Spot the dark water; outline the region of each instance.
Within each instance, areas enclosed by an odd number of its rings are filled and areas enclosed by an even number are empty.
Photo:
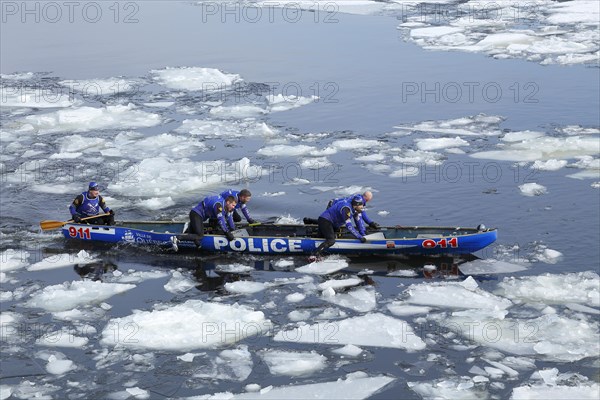
[[[414,137],[388,136],[397,125],[483,114],[504,116],[500,129],[550,131],[558,125],[599,126],[599,69],[582,66],[544,66],[520,60],[494,60],[483,55],[426,51],[402,40],[394,17],[336,15],[337,22],[327,23],[310,13],[295,24],[279,18],[251,23],[203,15],[203,8],[186,3],[142,2],[130,9],[121,8],[116,24],[114,10],[102,2],[103,17],[95,24],[79,18],[52,23],[9,19],[1,26],[1,73],[28,72],[43,73],[37,82],[70,79],[94,79],[120,76],[146,79],[142,90],[116,100],[138,104],[158,98],[172,100],[177,92],[149,83],[149,71],[170,66],[210,67],[241,75],[246,83],[260,90],[299,89],[302,96],[321,95],[319,102],[293,110],[260,117],[285,134],[298,134],[290,143],[299,145],[309,133],[326,133],[325,139],[309,144],[321,149],[339,139],[379,139],[399,148],[411,148]],[[341,151],[329,158],[335,165],[293,174],[284,168],[298,162],[297,157],[268,158],[255,153],[267,143],[263,139],[247,138],[240,140],[206,140],[214,149],[194,156],[197,161],[250,159],[253,165],[279,167],[248,185],[255,194],[251,206],[257,218],[317,216],[334,193],[318,187],[371,187],[376,193],[369,212],[381,224],[475,226],[482,223],[499,229],[499,241],[475,256],[513,261],[532,258],[540,243],[563,254],[554,264],[533,261],[526,271],[511,274],[517,276],[600,270],[600,195],[590,179],[578,180],[565,177],[575,170],[537,171],[510,162],[481,160],[458,154],[447,155],[459,171],[422,165],[419,175],[403,179],[370,172],[353,157],[370,151]],[[423,352],[411,353],[395,349],[367,348],[362,358],[340,366],[328,346],[273,342],[268,336],[246,342],[252,352],[268,348],[319,352],[331,359],[325,369],[309,378],[274,377],[256,355],[250,377],[243,381],[193,378],[202,365],[192,364],[185,370],[171,352],[155,351],[150,361],[134,361],[127,351],[108,350],[108,355],[93,334],[85,350],[56,348],[79,366],[77,370],[58,377],[45,373],[43,362],[33,354],[44,349],[34,343],[40,333],[69,325],[40,310],[24,308],[22,299],[2,301],[1,310],[18,312],[26,317],[17,346],[2,341],[2,385],[17,385],[26,379],[38,382],[52,398],[101,398],[124,389],[125,382],[149,390],[152,398],[180,397],[228,391],[240,393],[249,382],[275,386],[331,381],[357,370],[399,378],[372,398],[420,398],[404,383],[466,374],[470,367],[461,360],[486,355],[483,348],[467,351],[454,349],[450,340],[439,339]],[[142,250],[118,247],[90,249],[102,262],[87,268],[71,267],[33,273],[22,270],[10,273],[16,282],[2,282],[2,291],[34,290],[68,281],[101,278],[112,270],[169,271],[180,268],[197,282],[195,289],[175,295],[162,289],[168,278],[144,280],[133,290],[107,300],[113,308],[91,324],[101,331],[109,319],[130,315],[133,309],[148,310],[156,303],[178,304],[190,299],[236,301],[256,307],[282,295],[265,292],[250,296],[229,296],[222,287],[224,283],[245,280],[267,282],[300,274],[275,268],[274,258],[156,254]],[[73,194],[38,193],[34,186],[62,183],[62,167],[81,166],[80,187],[93,178],[101,181],[102,163],[95,160],[51,161],[59,173],[27,174],[19,181],[6,178],[20,167],[21,159],[3,159],[1,205],[2,248],[31,252],[29,264],[56,253],[79,251],[57,236],[40,235],[36,227],[41,219],[64,219]],[[379,293],[378,309],[413,283],[464,279],[456,264],[465,260],[397,259],[351,259],[349,268],[335,277],[348,277],[368,268],[374,272],[364,280]],[[189,193],[178,198],[175,205],[158,211],[142,211],[128,198],[116,211],[120,219],[184,218],[190,207],[208,193]],[[492,101],[477,89],[471,102],[466,92],[456,103],[439,93],[409,95],[406,88],[474,84],[480,87],[491,84],[502,89],[502,95]],[[597,359],[586,359],[567,365],[537,361],[536,369],[557,367],[597,380]],[[184,119],[200,117],[170,110],[146,109],[162,113],[167,120],[159,127],[136,129],[147,136],[175,130]],[[505,398],[529,376],[528,372],[489,391],[495,398]],[[293,304],[280,301],[278,309],[265,311],[274,324],[284,327]],[[248,274],[214,274],[214,266],[239,262],[256,268]],[[548,195],[524,198],[517,187],[531,181],[547,186]],[[471,138],[469,151],[494,150],[497,137]],[[479,286],[491,292],[504,276],[478,277]],[[56,140],[70,132],[39,136],[28,143],[47,142],[57,152]],[[297,307],[309,309],[323,309],[323,302],[311,297]],[[245,104],[253,96],[237,97],[228,92],[227,104]],[[206,98],[196,92],[181,100],[190,106]],[[389,271],[415,271],[414,277],[387,277]],[[92,98],[85,105],[99,106],[114,99]],[[8,126],[15,118],[3,109],[1,124]],[[438,269],[433,275],[424,273],[423,265],[434,263]],[[292,177],[308,179],[308,185],[289,185]],[[270,197],[260,194],[285,191],[286,196]],[[425,360],[430,352],[440,357],[434,362]],[[109,367],[98,365],[98,359],[110,359]],[[105,193],[116,198],[108,181]],[[94,137],[118,132],[89,132]],[[207,361],[220,350],[207,350]],[[27,113],[40,114],[48,110],[32,109]],[[127,15],[139,21],[124,24]],[[122,159],[124,167],[136,161]],[[3,143],[3,156],[10,153]],[[376,214],[385,209],[387,217]]]

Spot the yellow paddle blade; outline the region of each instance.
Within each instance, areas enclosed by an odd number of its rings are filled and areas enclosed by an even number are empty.
[[[62,226],[69,222],[67,221],[64,222],[52,220],[45,220],[40,222],[40,226],[42,230],[50,230],[62,228]]]

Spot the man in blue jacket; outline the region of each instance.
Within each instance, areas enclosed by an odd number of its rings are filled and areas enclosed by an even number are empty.
[[[224,198],[219,195],[214,196],[208,196],[189,212],[190,221],[187,233],[196,235],[195,243],[200,248],[200,240],[204,234],[204,221],[211,219],[215,219],[228,240],[233,241],[234,237],[231,231],[235,230],[235,225],[232,217],[232,213],[237,203],[235,197],[231,196]]]
[[[318,247],[316,251],[310,259],[313,261],[320,257],[323,252],[335,244],[336,239],[336,235],[335,231],[344,226],[358,239],[363,243],[368,240],[364,237],[364,230],[362,233],[352,225],[352,220],[356,220],[356,214],[360,214],[364,206],[364,202],[361,195],[356,195],[349,201],[345,199],[336,202],[319,216],[318,221],[318,226],[319,236],[325,238],[325,241]]]
[[[73,201],[69,208],[73,221],[77,223],[81,223],[99,225],[114,225],[114,211],[107,206],[103,198],[99,193],[99,185],[95,182],[90,182],[88,186],[88,190],[78,195]],[[108,213],[108,215],[101,216],[94,218],[89,218],[100,214],[100,209],[104,213]]]
[[[343,198],[335,198],[329,201],[327,208],[331,207],[332,205],[341,200],[346,200],[351,201],[351,199],[357,196],[361,196],[365,205],[374,197],[371,191],[366,191],[362,194],[355,194],[351,196]],[[364,209],[358,216],[361,217],[361,222],[358,223],[361,224],[363,220],[370,228],[375,229],[379,229],[380,225],[369,218],[369,217]]]
[[[240,191],[236,191],[232,189],[228,189],[220,194],[221,197],[226,198],[229,196],[233,196],[236,200],[237,203],[233,212],[233,221],[237,223],[241,222],[242,218],[237,211],[239,208],[250,225],[257,222],[251,217],[248,209],[247,204],[251,199],[252,193],[247,189],[243,189]]]

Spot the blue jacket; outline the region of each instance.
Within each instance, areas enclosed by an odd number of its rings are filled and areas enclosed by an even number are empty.
[[[249,211],[246,204],[245,203],[241,203],[239,199],[239,191],[236,191],[232,189],[228,189],[220,194],[220,196],[224,199],[225,199],[230,196],[232,196],[236,199],[237,205],[236,203],[235,209],[240,209],[248,222],[253,221],[253,218],[250,216]]]
[[[360,218],[360,213],[354,212],[351,203],[344,199],[334,203],[331,207],[324,211],[320,216],[326,219],[332,223],[335,230],[345,225],[348,230],[357,238],[359,239],[365,234],[356,230],[352,224],[352,219],[356,220],[356,214],[358,214],[358,218]],[[360,226],[356,226],[360,229]]]
[[[100,214],[100,208],[105,213],[109,212],[110,208],[106,205],[104,199],[100,195],[93,199],[89,198],[88,192],[83,192],[75,198],[69,208],[71,215],[79,215],[83,217],[87,217],[96,215]]]
[[[213,218],[218,220],[219,225],[224,232],[227,232],[231,230],[235,230],[235,225],[233,219],[232,213],[228,213],[225,217],[224,205],[225,201],[221,196],[218,195],[214,196],[208,196],[191,210],[200,215],[203,221]]]
[[[331,200],[328,204],[332,205],[339,201],[344,200],[351,202],[351,199],[356,196],[360,196],[363,200],[363,204],[366,206],[367,203],[364,197],[360,194],[355,194],[350,196],[341,198],[335,198]],[[364,227],[364,224],[370,225],[374,221],[370,219],[365,210],[364,209],[360,215],[361,217],[361,222]]]

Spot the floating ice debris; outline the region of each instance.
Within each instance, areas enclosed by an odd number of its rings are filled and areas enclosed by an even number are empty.
[[[55,356],[56,355],[52,355],[48,358],[48,362],[46,366],[46,371],[51,374],[56,375],[61,375],[72,370],[77,369],[73,361],[66,359],[60,359]]]
[[[400,270],[393,271],[388,273],[387,276],[394,277],[414,277],[418,276],[418,275],[417,271],[410,269],[412,270],[404,270],[400,269]]]
[[[588,271],[586,272],[564,274],[546,274],[535,276],[515,278],[515,277],[506,278],[498,284],[498,288],[497,293],[514,301],[519,301],[529,303],[561,304],[570,303],[589,305],[596,307],[600,307],[600,277],[596,272]]]
[[[452,378],[445,380],[441,379],[430,382],[407,382],[408,387],[414,391],[420,396],[425,399],[449,399],[476,400],[488,398],[488,395],[486,391],[475,386],[475,382],[468,378],[464,377]]]
[[[313,351],[309,352],[298,352],[275,350],[267,350],[260,354],[267,365],[271,374],[275,375],[296,376],[309,376],[316,372],[325,368],[327,364],[327,358]]]
[[[323,275],[329,274],[343,269],[348,267],[348,263],[347,260],[340,258],[336,256],[331,256],[327,258],[320,261],[313,262],[307,265],[295,269],[296,273],[297,272],[308,274]]]
[[[511,273],[526,270],[527,266],[494,259],[479,259],[470,261],[460,264],[459,268],[462,273],[466,275],[475,275],[496,274]]]
[[[356,357],[363,353],[363,349],[357,346],[350,344],[349,344],[339,348],[330,351],[333,353],[348,357]]]
[[[500,135],[501,131],[498,125],[505,119],[499,116],[490,116],[483,114],[478,115],[449,120],[433,121],[427,121],[412,125],[408,124],[394,127],[398,129],[409,131],[418,131],[430,133],[435,133],[444,135],[479,136],[495,136]]]
[[[25,306],[41,308],[51,312],[64,311],[70,310],[81,305],[93,304],[97,304],[117,294],[133,289],[136,285],[113,283],[105,283],[98,281],[74,281],[56,285],[48,286],[32,295],[31,299],[25,303]]]
[[[178,293],[184,293],[195,287],[198,283],[189,277],[184,275],[178,271],[173,271],[171,279],[164,286],[165,290],[171,293],[177,294]]]
[[[318,285],[317,288],[322,291],[330,287],[336,290],[359,285],[364,281],[358,278],[346,278],[348,279],[330,280],[326,281]]]
[[[469,146],[469,142],[466,141],[457,136],[458,137],[452,138],[433,138],[419,139],[415,140],[417,148],[420,150],[429,151],[461,146]]]
[[[547,193],[547,189],[545,186],[535,183],[525,183],[527,184],[519,185],[519,188],[522,194],[529,197],[539,196]]]
[[[356,150],[360,149],[363,150],[367,149],[384,147],[387,145],[383,142],[378,140],[368,139],[345,139],[343,140],[337,140],[332,143],[331,146],[336,149],[341,150]]]
[[[55,269],[75,265],[75,264],[82,265],[93,263],[99,260],[85,251],[86,250],[82,250],[75,255],[73,254],[63,253],[51,256],[31,265],[27,269],[30,271],[35,271]]]
[[[141,208],[152,211],[164,209],[176,205],[175,201],[169,196],[167,197],[155,197],[139,201],[135,204]]]
[[[308,154],[317,148],[312,146],[302,145],[284,145],[283,144],[279,145],[267,146],[259,149],[257,153],[262,155],[274,157],[294,157]]]
[[[174,351],[190,351],[196,349],[223,346],[257,335],[265,335],[271,328],[271,323],[262,312],[238,304],[230,305],[203,302],[199,300],[189,300],[184,303],[168,307],[163,305],[160,310],[156,309],[152,311],[139,311],[125,317],[112,319],[102,333],[101,343],[112,346],[118,345],[138,349],[150,349]],[[135,326],[137,330],[130,340],[123,340],[115,341],[113,326]]]
[[[122,129],[127,129],[149,127],[155,126],[161,123],[162,119],[159,115],[138,110],[132,103],[127,105],[121,105],[107,106],[103,108],[85,107],[65,109],[50,113],[36,115],[32,115],[22,118],[20,122],[28,124],[36,131],[41,134],[61,132],[85,132],[95,130]]]
[[[155,81],[162,85],[172,89],[181,90],[192,90],[213,91],[226,89],[236,83],[242,81],[240,75],[223,73],[219,69],[195,67],[169,67],[159,70],[154,70],[150,71],[154,76]]]
[[[114,283],[138,283],[142,282],[146,280],[164,278],[170,275],[165,271],[161,271],[157,270],[153,271],[136,271],[132,269],[138,265],[136,264],[121,263],[121,267],[125,268],[129,267],[130,269],[124,273],[118,270],[112,271],[112,276],[108,275],[104,275],[104,281]]]
[[[36,344],[38,345],[50,347],[60,347],[83,348],[88,342],[88,338],[75,336],[73,330],[63,328],[62,330],[47,333],[43,335],[43,336],[36,340]]]
[[[252,354],[249,351],[247,345],[240,345],[235,348],[227,349],[222,351],[215,357],[211,357],[207,360],[201,363],[201,367],[194,375],[195,378],[235,381],[245,381],[252,372],[253,364]]]
[[[196,356],[206,354],[204,353],[187,353],[176,357],[178,359],[185,362],[192,362],[193,360]]]
[[[295,310],[288,313],[288,317],[291,321],[295,322],[307,320],[311,316],[311,312],[307,310]]]
[[[133,387],[125,389],[125,392],[132,396],[136,399],[149,399],[150,397],[150,392],[146,390],[142,389],[138,387]]]
[[[235,282],[227,282],[224,286],[225,290],[231,293],[242,294],[250,294],[259,292],[264,290],[270,286],[265,283],[261,282],[245,281],[237,281]]]
[[[332,400],[343,399],[354,400],[367,399],[387,385],[394,381],[395,378],[380,376],[369,377],[362,375],[349,375],[344,379],[338,379],[337,381],[300,385],[274,387],[270,386],[262,389],[258,392],[249,392],[238,394],[233,394],[229,392],[221,393],[217,393],[211,396],[202,396],[188,397],[187,400],[210,400],[229,399],[248,400],[252,399],[267,400],[296,399]]]
[[[285,298],[286,301],[292,303],[297,303],[303,301],[306,297],[306,295],[302,293],[290,293],[292,294],[288,294]]]
[[[31,253],[21,250],[8,249],[0,252],[0,272],[5,273],[16,270],[28,265],[28,260]]]
[[[254,268],[250,266],[242,264],[236,263],[232,264],[228,264],[218,265],[215,267],[215,271],[218,272],[228,273],[243,274],[250,273],[248,272],[254,271]]]
[[[195,136],[199,136],[205,139],[216,139],[227,138],[228,140],[245,138],[250,137],[260,137],[262,138],[275,136],[277,132],[273,128],[269,127],[266,123],[253,120],[235,121],[228,120],[224,121],[206,120],[184,120],[181,126],[174,131],[189,134]]]
[[[411,285],[406,291],[407,296],[406,301],[407,303],[445,308],[503,310],[511,306],[512,302],[510,300],[496,296],[477,287],[470,286],[475,282],[472,278],[467,282],[442,282],[419,284]]]
[[[322,298],[327,301],[342,307],[349,308],[358,312],[368,312],[374,310],[377,304],[376,301],[376,292],[372,289],[359,288],[342,294],[336,294],[331,286],[324,290]],[[328,293],[327,291],[333,292],[334,293]]]
[[[533,400],[537,399],[541,400],[552,399],[597,399],[600,391],[600,386],[597,382],[590,381],[585,377],[578,374],[566,373],[560,375],[558,369],[554,369],[540,370],[533,374],[531,378],[532,382],[527,385],[514,388],[512,394],[511,399],[529,399]]]
[[[107,78],[105,79],[73,80],[65,80],[57,82],[61,85],[66,87],[70,91],[82,93],[85,97],[94,96],[112,96],[123,93],[137,92],[142,84],[142,82],[134,79],[112,78]]]
[[[427,314],[431,311],[431,307],[420,306],[416,306],[408,304],[401,302],[393,302],[389,304],[388,303],[387,307],[391,313],[397,316],[403,316],[419,314]]]
[[[543,161],[535,161],[531,167],[532,169],[536,170],[551,171],[555,171],[560,169],[566,166],[567,165],[567,161],[566,160],[562,160],[550,159],[551,160]]]
[[[267,96],[267,100],[269,104],[270,112],[276,112],[285,111],[300,107],[309,104],[313,102],[318,101],[319,97],[313,95],[309,97],[305,97],[292,95],[285,96],[281,94],[276,95],[271,95]]]
[[[237,105],[233,106],[218,106],[211,109],[209,113],[213,116],[219,118],[235,118],[239,119],[250,118],[258,117],[267,113],[268,111],[258,106],[254,105]]]
[[[274,337],[275,341],[303,343],[344,344],[353,344],[359,346],[367,346],[400,348],[412,351],[425,349],[425,344],[421,338],[415,334],[409,324],[404,321],[378,313],[373,313],[365,315],[333,322],[321,322],[310,325],[301,325],[293,329],[280,331]]]
[[[543,245],[537,246],[536,252],[533,256],[534,259],[538,261],[550,264],[555,264],[562,257],[562,253],[556,250],[550,249]]]

